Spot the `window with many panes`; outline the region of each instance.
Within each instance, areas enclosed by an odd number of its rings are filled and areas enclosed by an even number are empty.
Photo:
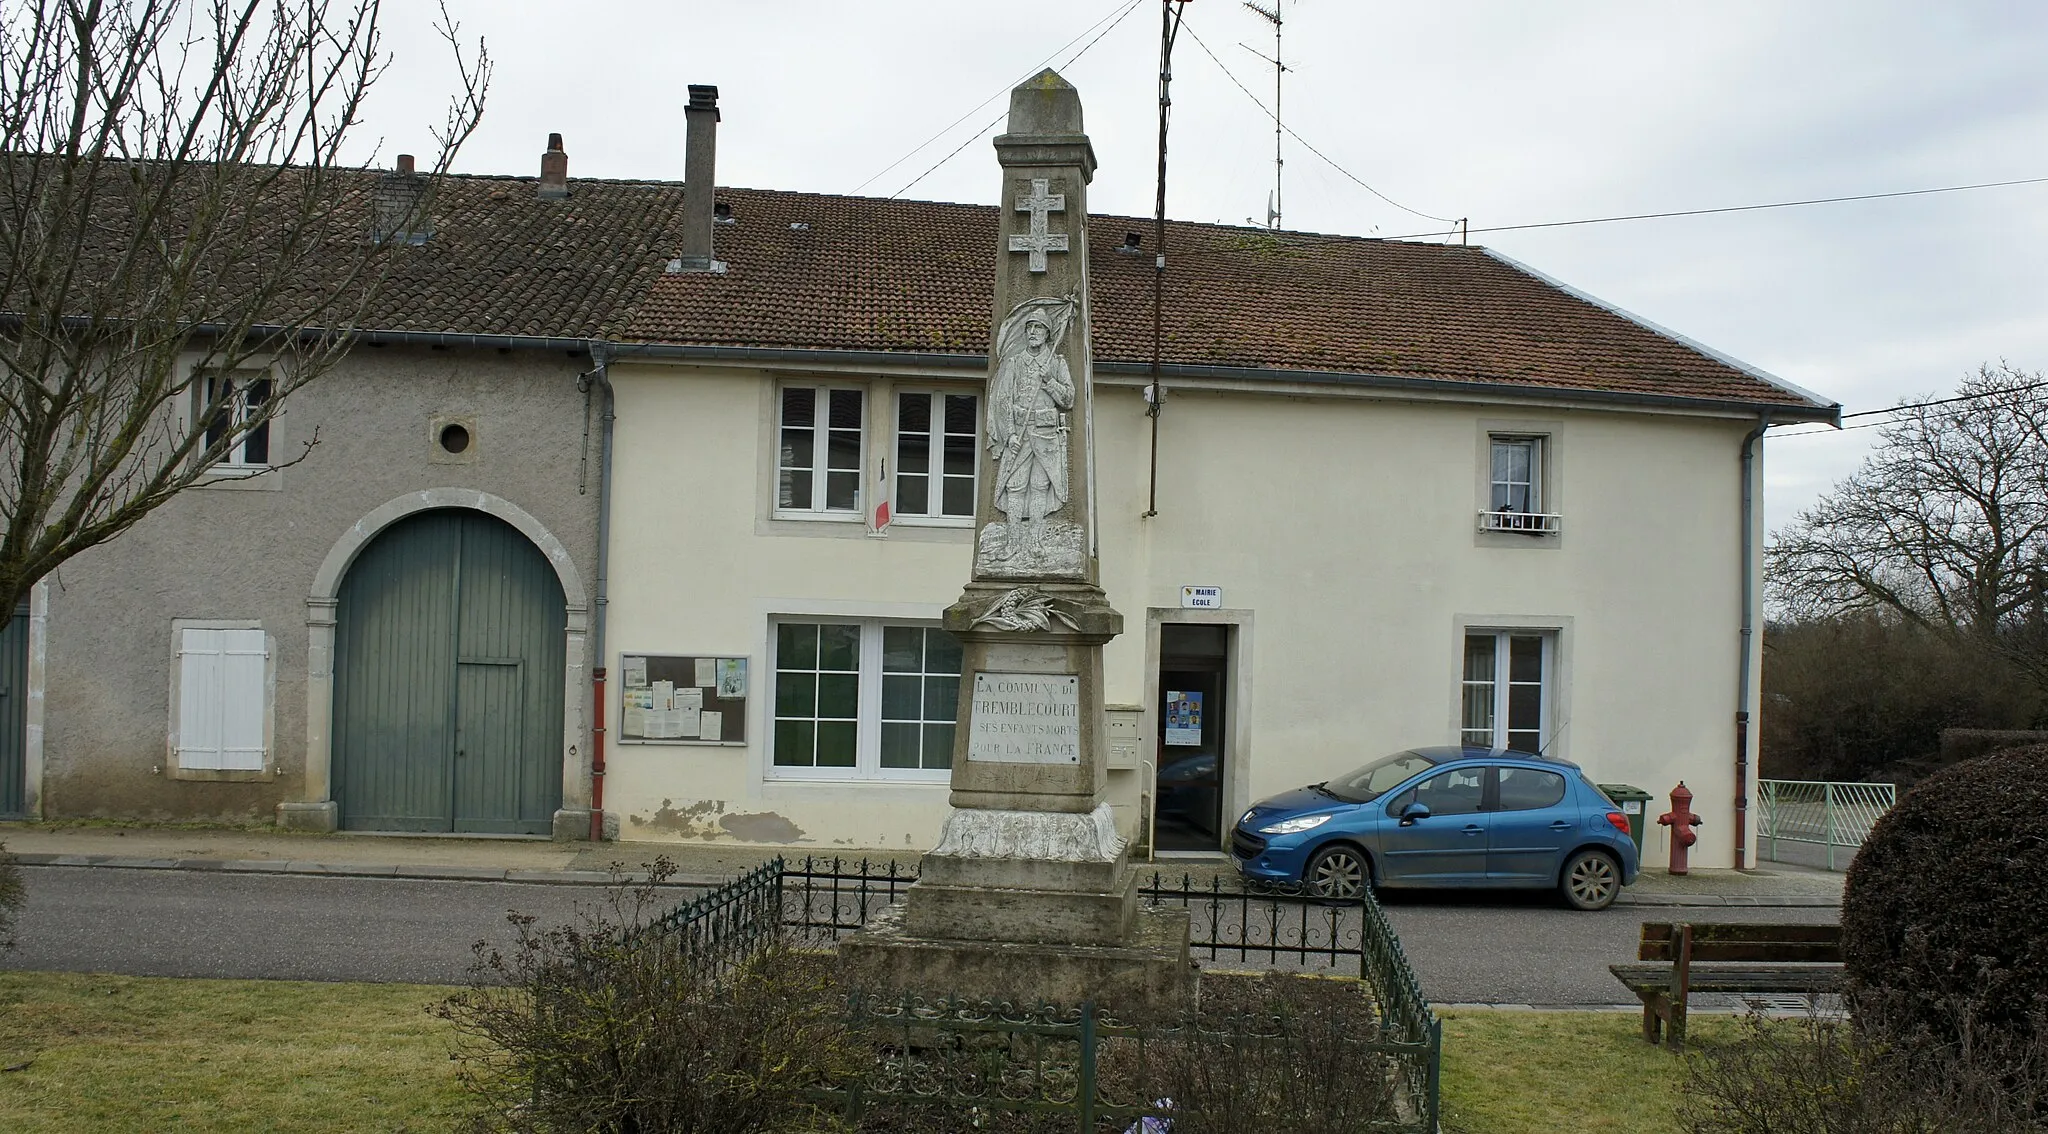
[[[786,386],[781,389],[778,411],[778,438],[776,508],[777,512],[860,515],[864,441],[864,393],[861,389],[818,386]]]
[[[230,468],[263,468],[269,465],[269,422],[265,420],[251,426],[249,420],[260,413],[270,398],[273,386],[271,379],[263,371],[205,372],[194,385],[195,396],[200,399],[199,412],[205,423],[205,444],[208,452],[215,452],[227,445],[217,465]]]
[[[870,621],[786,618],[774,623],[774,721],[771,763],[775,775],[786,777],[945,779],[951,765],[961,666],[959,641],[938,627]]]
[[[1465,637],[1461,700],[1461,743],[1474,746],[1540,753],[1549,734],[1548,709],[1553,636],[1542,631],[1471,631]]]
[[[897,394],[896,446],[893,515],[898,518],[954,518],[971,521],[975,512],[978,424],[978,396],[971,393],[904,391]]]
[[[1535,514],[1543,513],[1543,438],[1537,437],[1492,436],[1490,440],[1490,486],[1489,509],[1497,513]]]

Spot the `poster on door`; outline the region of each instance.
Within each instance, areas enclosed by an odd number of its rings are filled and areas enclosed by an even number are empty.
[[[1164,743],[1168,746],[1199,747],[1202,742],[1202,691],[1167,691],[1164,712]]]

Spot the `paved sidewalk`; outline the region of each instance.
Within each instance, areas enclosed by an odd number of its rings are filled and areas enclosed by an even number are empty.
[[[734,843],[624,842],[600,844],[513,838],[467,838],[357,834],[314,835],[267,829],[78,826],[62,824],[0,823],[0,841],[22,864],[35,865],[418,878],[516,882],[600,884],[610,880],[613,865],[632,872],[664,855],[677,864],[676,883],[715,884],[759,865],[779,852],[790,858],[837,856],[843,863],[897,859],[914,868],[915,853],[768,847]],[[1617,903],[1639,906],[1836,906],[1840,902],[1843,874],[1771,862],[1757,871],[1697,869],[1685,877],[1645,870]],[[1164,859],[1140,866],[1174,880],[1186,873],[1194,885],[1205,887],[1211,877],[1234,875],[1234,867],[1219,857]]]

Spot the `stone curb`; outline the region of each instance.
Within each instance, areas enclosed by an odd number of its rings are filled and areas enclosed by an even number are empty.
[[[230,860],[143,858],[117,856],[23,853],[11,856],[17,864],[27,866],[82,867],[171,870],[247,874],[304,875],[560,885],[606,885],[614,879],[607,871],[558,870],[442,865],[346,863],[323,863],[293,860]],[[719,885],[729,880],[726,876],[677,876],[664,884],[669,887],[701,888]],[[625,879],[630,882],[645,882],[645,872],[630,872]]]
[[[485,867],[458,865],[328,863],[294,860],[231,860],[33,853],[12,855],[20,865],[170,870],[251,874],[310,875],[558,885],[605,885],[613,880],[607,871]],[[1810,895],[1756,896],[1631,894],[1625,892],[1616,899],[1615,906],[1648,907],[1767,907],[1818,908],[1838,906],[1838,900]],[[666,884],[672,887],[700,888],[721,885],[731,879],[722,875],[677,875]],[[645,872],[629,872],[627,881],[645,881]]]

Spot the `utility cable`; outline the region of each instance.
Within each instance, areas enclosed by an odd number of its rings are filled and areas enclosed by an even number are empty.
[[[1345,168],[1289,127],[1251,91],[1247,88],[1198,35],[1191,26],[1185,26],[1188,34],[1234,85],[1268,117],[1274,120],[1278,127],[1337,172],[1389,205],[1416,216],[1453,225],[1460,223],[1456,218],[1441,217],[1408,207],[1392,199]]]
[[[1962,395],[1842,415],[1844,421],[1865,417],[1893,415],[1910,411],[2027,392],[2048,386],[2048,381],[2044,381]],[[1778,438],[1832,434],[1897,424],[1889,419],[1836,428],[1827,427],[1796,432],[1772,433],[1767,436]]]
[[[934,143],[992,102],[1008,94],[1014,87],[1030,78],[1049,65],[1063,53],[1108,23],[1109,27],[1096,36],[1096,40],[1120,23],[1145,0],[1130,0],[1119,11],[1114,9],[1050,54],[1029,72],[969,109],[952,122],[852,189],[849,195],[857,195],[862,190]],[[1094,45],[1095,40],[1091,40],[1087,46],[1068,59],[1067,66]],[[941,165],[964,148],[964,144],[939,161]],[[969,144],[987,130],[986,126],[969,140]],[[896,192],[898,196],[911,186],[907,185]]]
[[[1596,217],[1569,220],[1470,228],[1467,233],[1484,233],[1535,230],[1609,223],[1733,213],[1919,196],[2048,183],[2048,177],[2027,178],[1926,188],[1754,204]],[[1280,243],[1275,250],[1285,252],[1322,246],[1435,238],[1442,234],[1435,230],[1382,237],[1342,236],[1311,236]],[[1192,250],[1181,255],[1213,255],[1239,251],[1231,247]]]

